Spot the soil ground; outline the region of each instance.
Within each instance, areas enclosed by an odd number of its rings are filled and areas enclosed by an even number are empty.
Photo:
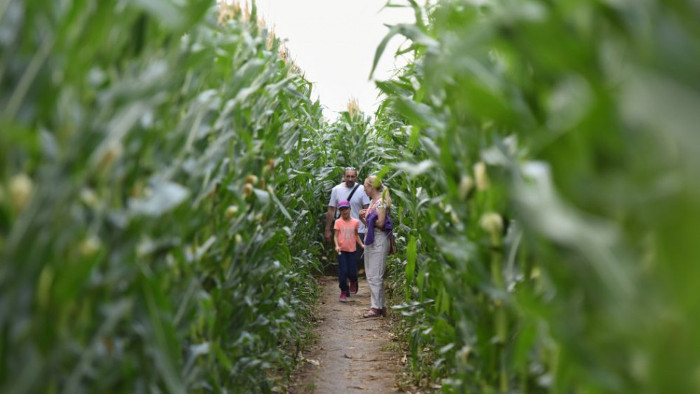
[[[370,308],[370,294],[365,280],[360,277],[358,294],[352,294],[347,303],[340,303],[339,298],[340,291],[338,286],[337,277],[325,276],[317,278],[322,289],[322,295],[318,313],[319,324],[315,331],[317,341],[302,357],[301,366],[293,378],[289,388],[291,393],[322,393],[355,392],[382,393],[396,392],[395,378],[401,367],[401,355],[391,332],[391,317],[363,318],[362,314]]]

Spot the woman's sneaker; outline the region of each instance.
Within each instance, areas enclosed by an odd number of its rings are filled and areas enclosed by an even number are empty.
[[[341,290],[341,293],[339,299],[340,302],[347,302],[347,297],[345,293],[346,292]]]
[[[349,287],[351,293],[356,294],[358,293],[358,282],[356,281],[352,282],[351,281]]]

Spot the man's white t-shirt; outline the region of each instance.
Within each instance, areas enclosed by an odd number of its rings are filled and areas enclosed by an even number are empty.
[[[344,182],[332,188],[330,200],[328,204],[330,207],[337,208],[338,203],[347,199],[355,185],[359,186],[354,193],[350,202],[351,208],[351,216],[359,220],[359,212],[363,206],[369,204],[370,200],[364,190],[364,185],[355,183],[352,187],[347,187],[346,183]],[[360,221],[358,233],[366,233],[365,225]]]

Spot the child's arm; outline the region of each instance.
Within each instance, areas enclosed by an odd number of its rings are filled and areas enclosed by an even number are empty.
[[[364,249],[365,247],[363,241],[360,237],[358,231],[359,225],[355,227],[355,237],[358,244]]]
[[[339,241],[338,236],[339,238],[340,231],[335,231],[334,240],[335,247],[335,251],[339,254],[341,253],[341,249],[339,245]]]

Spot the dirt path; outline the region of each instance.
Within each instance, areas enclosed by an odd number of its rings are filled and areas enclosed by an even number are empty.
[[[303,364],[294,380],[289,392],[296,393],[322,393],[353,392],[385,393],[397,391],[394,383],[396,374],[400,368],[400,352],[392,351],[393,343],[390,328],[391,323],[389,317],[364,319],[361,314],[370,308],[369,290],[364,279],[360,279],[358,295],[353,294],[346,303],[339,302],[339,291],[337,277],[319,277],[319,283],[323,291],[319,314],[319,325],[316,330],[318,341],[304,357]]]

